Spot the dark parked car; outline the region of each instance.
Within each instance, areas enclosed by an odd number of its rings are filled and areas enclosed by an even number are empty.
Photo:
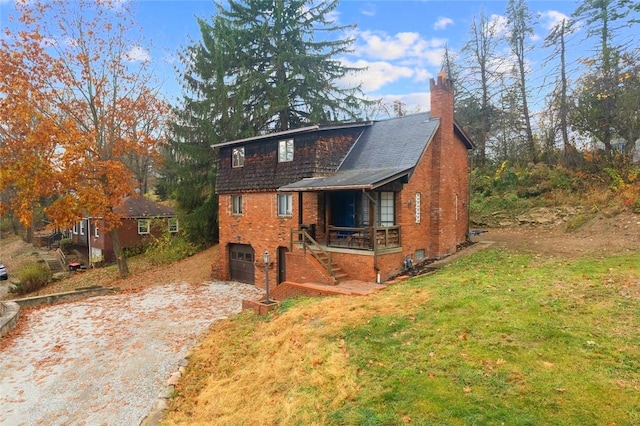
[[[0,265],[0,281],[7,280],[8,278],[8,273],[6,268],[1,262]]]

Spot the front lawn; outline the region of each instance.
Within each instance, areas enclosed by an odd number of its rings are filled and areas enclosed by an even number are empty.
[[[215,325],[191,359],[166,424],[259,424],[294,424],[381,425],[412,424],[607,425],[640,424],[638,393],[640,389],[640,258],[637,253],[623,256],[572,260],[517,254],[504,250],[492,249],[466,257],[431,275],[415,278],[368,297],[344,297],[286,302],[280,312],[268,320],[246,313]]]

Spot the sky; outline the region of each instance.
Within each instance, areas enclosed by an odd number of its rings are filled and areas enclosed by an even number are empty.
[[[365,94],[372,99],[382,99],[388,103],[398,100],[404,103],[410,112],[429,109],[429,79],[435,77],[440,70],[445,46],[457,53],[469,38],[470,22],[482,12],[504,27],[507,1],[434,0],[424,1],[392,0],[342,0],[333,16],[338,24],[357,24],[352,35],[356,38],[353,53],[339,58],[346,64],[368,68],[344,83],[360,83]],[[209,0],[117,0],[131,1],[135,17],[150,47],[133,46],[129,54],[132,59],[150,60],[156,77],[162,82],[164,95],[173,103],[180,95],[180,86],[174,69],[177,62],[177,52],[200,38],[196,17],[208,19],[215,13],[214,1]],[[551,51],[542,48],[542,43],[550,28],[562,19],[571,15],[579,3],[572,0],[540,1],[530,0],[526,4],[537,19],[534,36],[530,40],[534,48],[528,59],[528,66],[543,75],[549,71],[542,71],[545,58]],[[0,28],[10,24],[8,18],[13,9],[13,0],[0,0]],[[575,60],[580,55],[587,55],[585,44],[577,43],[571,52]]]

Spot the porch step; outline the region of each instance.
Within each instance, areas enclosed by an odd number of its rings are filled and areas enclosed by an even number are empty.
[[[332,262],[331,267],[331,271],[332,269],[334,279],[336,284],[342,281],[349,279],[349,276],[334,262]]]
[[[339,267],[333,259],[331,259],[330,269],[332,274],[334,278],[335,284],[337,284],[342,281],[348,280],[349,276]],[[322,262],[326,264],[329,260],[328,255],[322,252],[318,252],[320,253],[316,253],[317,257],[322,260]]]

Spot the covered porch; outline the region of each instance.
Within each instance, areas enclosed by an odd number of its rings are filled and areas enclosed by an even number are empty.
[[[298,182],[279,188],[280,193],[290,192],[298,194],[298,229],[293,231],[305,231],[319,244],[328,248],[342,248],[377,252],[401,247],[401,228],[396,222],[398,215],[399,194],[404,184],[408,181],[409,170],[404,169],[384,169],[350,170],[328,177],[304,179]],[[298,234],[298,240],[303,240],[302,236]]]

